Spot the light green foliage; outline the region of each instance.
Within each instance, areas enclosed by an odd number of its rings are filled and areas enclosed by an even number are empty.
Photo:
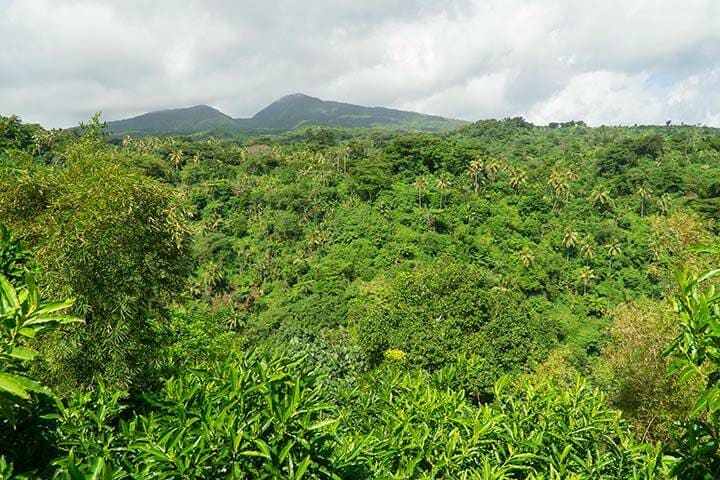
[[[374,455],[370,460],[373,478],[601,478],[662,478],[664,469],[659,452],[650,447],[637,444],[620,419],[618,413],[607,409],[599,392],[580,382],[567,390],[547,384],[535,385],[524,383],[512,387],[503,381],[495,387],[495,402],[479,407],[470,406],[462,393],[434,383],[433,377],[381,369],[348,395],[350,405],[342,418],[349,422],[349,430],[367,435],[364,441],[373,446]],[[452,377],[454,373],[440,371],[434,375]]]
[[[609,341],[602,354],[602,360],[597,367],[597,376],[609,392],[609,397],[613,405],[622,410],[630,419],[642,437],[654,441],[669,441],[678,421],[685,419],[692,408],[695,398],[704,387],[704,381],[696,375],[681,382],[677,374],[668,374],[670,359],[663,355],[663,351],[678,333],[677,320],[667,302],[653,302],[646,300],[620,305],[610,313],[612,322],[608,330]]]
[[[191,369],[180,376],[167,381],[161,391],[147,399],[146,414],[131,417],[129,421],[118,418],[124,408],[119,402],[123,396],[101,388],[94,394],[80,394],[58,412],[60,449],[74,453],[76,461],[91,464],[101,457],[113,468],[113,478],[342,478],[343,470],[352,466],[349,456],[338,456],[335,451],[337,440],[332,406],[326,403],[319,378],[302,359],[290,359],[281,355],[251,354],[240,357],[234,356],[222,363],[212,363],[201,369]],[[67,459],[59,463],[65,467]]]
[[[101,384],[94,394],[80,394],[59,410],[58,419],[59,448],[69,454],[56,463],[61,471],[75,468],[89,472],[101,464],[115,478],[427,478],[576,478],[580,479],[661,478],[665,468],[657,449],[636,442],[616,413],[606,408],[601,394],[580,382],[567,391],[548,384],[497,384],[494,402],[478,408],[467,401],[463,393],[448,388],[442,381],[457,374],[443,370],[434,375],[406,373],[387,365],[353,386],[341,387],[331,398],[321,376],[311,370],[309,362],[257,351],[224,363],[213,363],[168,381],[160,392],[148,398],[143,414],[123,415],[122,393],[110,393]]]
[[[74,312],[87,320],[86,325],[65,337],[48,342],[44,349],[48,362],[42,372],[46,381],[67,386],[89,382],[95,373],[105,372],[108,381],[125,384],[137,380],[138,373],[152,365],[150,317],[160,316],[169,299],[183,285],[190,263],[188,255],[189,239],[185,209],[177,195],[168,187],[123,164],[131,162],[130,158],[118,156],[114,150],[104,143],[99,129],[91,123],[83,137],[64,151],[66,164],[58,168],[32,167],[19,176],[8,173],[0,177],[0,215],[35,249],[37,262],[43,274],[42,281],[50,285],[52,295],[76,297]]]
[[[46,333],[66,325],[82,321],[63,313],[72,306],[72,300],[52,301],[41,295],[32,272],[26,271],[22,283],[15,277],[7,277],[0,271],[0,474],[4,479],[12,470],[12,465],[7,465],[4,455],[8,455],[9,461],[20,460],[24,466],[41,464],[44,457],[48,456],[50,447],[45,443],[43,422],[36,417],[43,407],[54,394],[35,377],[30,368],[40,355],[35,347],[46,339]],[[0,256],[7,260],[10,256],[5,246],[0,244]],[[15,255],[24,260],[24,251],[11,250]],[[14,261],[9,265],[18,266]]]
[[[675,360],[674,369],[685,379],[696,373],[707,380],[705,389],[696,401],[689,420],[685,426],[686,430],[679,438],[678,454],[679,460],[674,470],[680,478],[716,478],[720,473],[720,448],[717,440],[720,436],[720,295],[717,291],[713,282],[714,278],[720,275],[720,269],[713,269],[696,275],[690,274],[686,268],[678,273],[679,291],[675,298],[675,308],[680,317],[681,332],[667,348],[667,352],[672,354]],[[705,248],[697,250],[706,253],[720,254],[720,248]]]
[[[669,272],[689,258],[693,273],[707,264],[687,255],[689,245],[715,240],[720,149],[716,130],[690,127],[590,128],[578,121],[538,128],[519,118],[478,122],[456,131],[437,135],[311,128],[278,135],[215,139],[108,137],[98,116],[80,129],[59,133],[37,129],[28,145],[25,126],[13,119],[0,137],[0,216],[36,255],[40,284],[56,298],[77,297],[72,311],[88,319],[85,325],[32,344],[44,357],[26,365],[63,397],[59,413],[40,395],[25,411],[10,458],[15,473],[58,478],[219,478],[496,478],[663,478],[667,452],[702,470],[714,461],[712,418],[701,410],[677,449],[662,432],[663,445],[656,448],[635,440],[627,427],[657,422],[648,412],[656,404],[668,435],[684,431],[671,425],[695,387],[665,383],[657,346],[664,340],[649,324],[634,330],[632,320],[608,329],[618,305],[641,301],[660,306],[674,283]],[[3,236],[2,264],[17,291],[25,288],[25,249]],[[692,324],[685,354],[711,356],[710,320]],[[589,375],[632,420],[626,424],[593,387],[573,380],[576,373]],[[236,351],[262,347],[284,351],[287,357],[259,352],[242,357]],[[701,406],[715,404],[712,387]],[[708,362],[692,369],[708,375]]]
[[[389,285],[378,284],[368,286],[368,294],[355,299],[350,318],[357,323],[358,342],[373,362],[380,362],[386,349],[397,348],[407,353],[407,361],[413,365],[435,369],[455,360],[457,355],[474,353],[486,359],[484,387],[489,388],[502,373],[515,372],[543,356],[556,340],[558,326],[546,321],[541,323],[532,313],[533,307],[517,295],[499,286],[482,270],[470,264],[456,263],[449,259],[441,259],[435,264],[400,275]]]
[[[72,306],[73,300],[53,302],[41,298],[33,273],[27,272],[25,279],[24,286],[18,289],[2,274],[0,275],[0,412],[7,417],[12,413],[13,397],[25,400],[30,400],[30,392],[48,393],[39,383],[22,374],[24,362],[31,361],[38,355],[37,351],[26,345],[29,341],[46,333],[50,330],[62,325],[81,322],[83,320],[60,313]]]

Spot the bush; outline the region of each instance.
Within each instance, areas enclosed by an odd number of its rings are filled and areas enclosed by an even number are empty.
[[[558,334],[557,326],[545,319],[541,322],[529,303],[518,293],[494,285],[482,269],[469,264],[440,261],[435,264],[406,273],[400,273],[387,284],[374,284],[373,289],[356,301],[350,317],[357,321],[357,339],[371,363],[379,364],[386,349],[397,348],[407,353],[407,361],[413,365],[430,369],[440,368],[456,358],[458,354],[477,354],[486,361],[484,385],[489,389],[501,374],[515,372],[541,359],[555,342]]]
[[[95,465],[99,457],[112,470],[113,478],[235,478],[239,479],[284,478],[331,478],[333,473],[340,476],[350,465],[336,455],[337,438],[332,406],[323,402],[322,384],[308,363],[276,354],[249,353],[220,363],[212,363],[201,369],[191,369],[179,377],[168,380],[160,392],[147,398],[143,414],[130,414],[121,402],[124,394],[100,387],[93,393],[79,393],[58,414],[58,446],[68,454],[58,461],[59,474],[73,462],[85,466]]]

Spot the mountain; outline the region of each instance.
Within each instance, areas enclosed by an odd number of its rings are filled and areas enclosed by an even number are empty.
[[[211,107],[204,105],[193,106],[193,107],[165,110],[152,112],[128,119],[108,122],[108,127],[111,132],[118,135],[135,134],[143,135],[154,134],[186,134],[216,131],[231,131],[237,128],[235,120],[231,117]]]
[[[286,96],[274,102],[261,110],[251,118],[233,118],[211,107],[205,105],[152,112],[128,119],[108,123],[109,130],[115,135],[165,135],[182,134],[186,135],[218,133],[280,132],[311,125],[334,127],[399,129],[413,131],[446,131],[465,125],[464,121],[429,115],[380,107],[368,107],[333,101],[328,101],[298,93]]]

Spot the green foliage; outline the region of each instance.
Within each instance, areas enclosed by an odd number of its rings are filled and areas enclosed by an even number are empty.
[[[27,150],[33,143],[33,134],[41,128],[36,125],[31,125],[23,124],[19,117],[13,115],[9,117],[0,116],[0,153],[7,149]]]
[[[42,371],[45,380],[68,386],[88,382],[95,373],[104,372],[108,381],[126,384],[152,364],[151,338],[148,318],[160,315],[171,296],[181,289],[190,265],[188,230],[184,205],[169,187],[150,179],[123,164],[103,142],[97,120],[87,127],[84,137],[66,151],[67,165],[53,169],[37,168],[9,181],[0,181],[0,213],[35,249],[43,280],[51,286],[53,295],[76,297],[75,312],[87,320],[84,328],[74,330],[69,337],[58,338],[44,346],[45,355],[50,360]]]
[[[20,285],[24,280],[25,275],[29,268],[30,262],[30,253],[22,244],[19,240],[14,238],[8,228],[4,225],[0,224],[0,274],[6,277],[9,281],[15,285]]]
[[[706,388],[696,401],[689,420],[685,426],[685,432],[679,436],[679,460],[673,471],[681,478],[714,478],[720,475],[720,447],[718,443],[720,436],[720,296],[711,280],[720,274],[720,269],[713,269],[694,276],[686,269],[678,273],[679,291],[675,298],[675,308],[680,317],[682,331],[668,347],[667,352],[672,354],[676,360],[674,368],[684,379],[696,373],[707,379]],[[720,254],[720,248],[704,248],[699,251]]]
[[[0,455],[0,475],[4,478],[12,473],[14,461],[24,466],[40,466],[51,450],[45,439],[47,427],[36,417],[53,394],[50,390],[35,378],[30,369],[32,363],[38,359],[39,353],[34,347],[46,338],[46,334],[63,326],[82,321],[62,313],[72,306],[72,300],[58,301],[49,300],[41,295],[32,272],[26,271],[22,281],[0,274],[0,454],[7,455],[7,459]],[[19,252],[26,253],[22,250],[14,250]]]
[[[689,326],[676,347],[697,377],[712,380],[678,445],[669,442],[698,387],[665,376],[659,349],[674,329],[658,312],[672,285],[671,272],[685,260],[693,271],[707,269],[707,261],[687,253],[691,245],[716,240],[714,181],[720,176],[720,147],[716,130],[686,127],[590,128],[578,121],[538,128],[520,118],[482,121],[443,135],[309,128],[278,135],[214,139],[109,137],[98,115],[81,128],[59,133],[11,121],[1,141],[13,143],[0,151],[0,218],[19,234],[24,246],[0,231],[0,267],[17,293],[36,285],[25,272],[38,270],[38,281],[52,298],[78,298],[70,312],[87,318],[86,325],[21,344],[42,354],[13,364],[13,373],[48,384],[61,397],[58,408],[44,394],[13,400],[14,430],[4,422],[2,475],[77,478],[477,478],[666,478],[664,453],[672,453],[688,477],[714,471],[716,426],[711,410],[717,399],[711,334],[716,313],[704,279],[683,322]],[[192,112],[198,122],[228,119],[203,107]],[[574,380],[579,371],[609,393],[609,400],[591,386]],[[632,427],[643,437],[665,442],[655,448],[634,439]],[[621,310],[629,303],[652,310]],[[607,403],[621,407],[628,424]],[[236,351],[263,347],[243,357]],[[260,117],[273,120],[273,108]],[[25,246],[35,253],[31,264]]]
[[[352,465],[347,458],[337,457],[334,451],[337,441],[331,405],[325,403],[319,377],[300,359],[292,359],[279,355],[266,356],[251,353],[220,363],[212,363],[202,370],[189,370],[179,377],[168,380],[158,394],[147,398],[147,413],[124,420],[120,418],[123,407],[120,403],[123,395],[100,388],[93,394],[78,394],[58,415],[59,446],[81,463],[92,464],[98,457],[113,468],[114,478],[341,478],[345,468]],[[58,461],[64,470],[69,464],[70,458]]]
[[[455,263],[447,259],[430,266],[399,275],[388,287],[380,283],[368,296],[356,299],[351,317],[357,319],[357,334],[360,344],[372,362],[379,363],[386,349],[397,348],[407,353],[409,363],[433,370],[455,360],[458,353],[476,353],[486,360],[484,387],[489,388],[502,373],[514,372],[540,359],[556,341],[558,327],[546,320],[542,322],[532,313],[533,307],[518,295],[494,284],[485,271],[469,264]]]
[[[661,478],[664,469],[658,451],[638,444],[626,430],[617,413],[605,407],[601,394],[580,382],[567,391],[551,385],[519,384],[513,387],[502,381],[495,388],[495,402],[477,408],[467,402],[462,392],[448,388],[441,379],[457,377],[451,365],[432,375],[403,373],[395,368],[382,368],[371,375],[367,380],[344,394],[342,422],[349,422],[343,427],[361,438],[354,442],[365,445],[373,478]]]
[[[704,386],[701,378],[691,378],[682,383],[676,374],[668,375],[669,359],[663,355],[663,351],[676,335],[678,328],[676,319],[666,302],[652,302],[645,300],[619,306],[611,312],[612,322],[608,330],[608,344],[603,351],[601,363],[597,366],[598,374],[609,393],[612,404],[623,411],[636,427],[638,434],[650,440],[668,442],[678,422],[684,420],[692,408],[696,396],[702,391]]]
[[[79,319],[60,313],[72,306],[73,300],[54,302],[41,298],[33,273],[27,272],[23,287],[16,288],[5,275],[0,274],[0,416],[12,421],[17,400],[31,400],[30,392],[48,394],[48,390],[39,383],[25,375],[27,362],[32,361],[38,355],[37,351],[28,346],[28,342],[60,326],[83,321]]]
[[[211,363],[201,370],[192,370],[167,382],[160,392],[147,398],[144,413],[128,415],[123,392],[111,392],[99,384],[95,392],[78,394],[58,413],[58,447],[68,454],[57,461],[58,473],[103,471],[113,478],[507,478],[661,478],[664,467],[657,449],[637,443],[614,411],[606,408],[601,394],[580,381],[568,391],[548,384],[539,385],[498,383],[493,404],[477,407],[467,402],[463,394],[442,386],[442,380],[423,374],[408,374],[389,366],[379,369],[356,385],[341,387],[331,398],[322,377],[311,370],[307,361],[256,351],[224,363]],[[446,369],[437,373],[442,379],[457,376]]]

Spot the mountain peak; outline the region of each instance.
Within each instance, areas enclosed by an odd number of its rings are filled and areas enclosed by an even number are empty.
[[[324,101],[319,98],[310,96],[303,93],[298,92],[283,96],[269,105],[264,109],[274,106],[292,104],[300,104],[321,103]]]
[[[321,99],[314,97],[308,95],[303,93],[297,92],[298,93],[294,93],[286,95],[282,97],[275,102],[280,102],[292,100],[304,99],[319,100],[321,101]]]

